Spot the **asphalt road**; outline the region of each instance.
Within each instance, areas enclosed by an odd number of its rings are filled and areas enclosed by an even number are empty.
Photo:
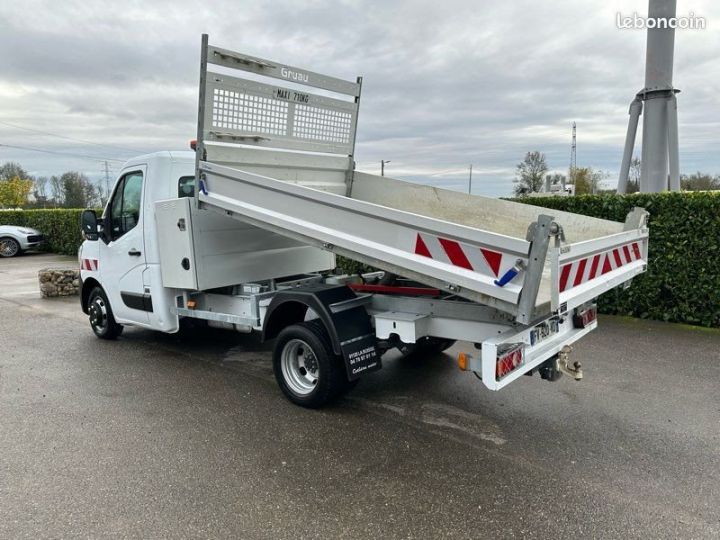
[[[387,359],[382,371],[366,376],[349,398],[318,412],[294,407],[282,397],[273,380],[267,350],[250,337],[220,332],[177,336],[130,329],[115,343],[95,339],[75,299],[40,300],[37,293],[36,270],[59,259],[37,254],[0,262],[0,538],[196,537],[271,538],[717,538],[720,533],[720,332],[603,316],[600,328],[575,347],[586,374],[582,383],[565,378],[553,384],[526,376],[498,394],[486,390],[472,375],[457,371],[452,353],[424,358]]]

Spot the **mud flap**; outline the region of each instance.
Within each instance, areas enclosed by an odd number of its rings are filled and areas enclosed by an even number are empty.
[[[363,297],[358,297],[349,287],[342,285],[323,285],[319,284],[277,293],[270,304],[265,319],[263,333],[263,340],[274,339],[283,327],[303,321],[308,308],[314,311],[323,322],[329,333],[335,354],[342,355],[345,361],[348,380],[352,381],[369,372],[381,369],[381,359],[377,348],[375,333],[368,314],[364,306]]]

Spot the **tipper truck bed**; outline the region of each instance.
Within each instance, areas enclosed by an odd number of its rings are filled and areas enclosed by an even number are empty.
[[[620,223],[424,186],[358,172],[354,167],[354,149],[362,80],[347,81],[211,46],[203,35],[196,152],[162,153],[136,158],[125,166],[101,220],[88,210],[82,222],[87,239],[81,250],[83,307],[99,337],[116,337],[124,324],[171,332],[178,331],[182,319],[200,320],[241,331],[262,331],[264,339],[276,339],[273,361],[276,378],[285,395],[298,405],[317,406],[348,391],[362,374],[381,368],[381,354],[394,346],[403,351],[440,351],[458,340],[474,343],[478,353],[460,353],[460,368],[475,372],[487,387],[496,391],[524,374],[539,373],[542,378],[555,381],[563,371],[579,380],[582,375],[579,363],[569,363],[570,345],[596,327],[595,297],[630,280],[646,269],[648,232],[645,211],[636,208]],[[333,272],[337,253],[378,269],[363,275],[339,275]],[[237,78],[237,71],[249,73],[251,78]]]

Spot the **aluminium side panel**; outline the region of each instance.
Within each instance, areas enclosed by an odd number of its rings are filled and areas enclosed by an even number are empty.
[[[453,292],[470,299],[495,305],[510,311],[514,310],[521,288],[520,278],[501,288],[493,283],[519,260],[527,260],[530,245],[527,241],[495,234],[385,207],[209,163],[201,163],[201,170],[207,181],[207,192],[199,195],[201,205],[231,213],[239,219],[308,244],[314,245]]]
[[[194,290],[203,290],[294,275],[330,270],[335,267],[335,256],[331,253],[234,219],[222,214],[207,210],[195,208],[190,197],[158,201],[155,206],[155,218],[157,224],[161,274],[164,287]]]
[[[191,211],[191,198],[180,198],[159,201],[155,203],[155,217],[157,232],[162,284],[167,288],[197,289],[197,279]]]
[[[197,263],[197,289],[204,290],[245,283],[328,270],[335,268],[335,256],[331,253],[292,239],[232,218],[223,213],[193,208],[192,214],[194,247]]]

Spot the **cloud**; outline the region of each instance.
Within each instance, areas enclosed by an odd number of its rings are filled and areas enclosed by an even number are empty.
[[[456,189],[466,189],[468,167],[474,164],[474,192],[492,195],[510,194],[515,165],[530,149],[545,152],[552,170],[565,171],[569,163],[571,122],[578,123],[578,163],[617,174],[631,99],[643,85],[645,32],[616,29],[615,13],[646,12],[646,0],[610,1],[592,4],[561,0],[549,4],[526,0],[487,4],[474,1],[278,1],[148,2],[46,1],[16,3],[0,7],[0,84],[0,117],[10,123],[119,147],[147,151],[182,148],[194,137],[200,33],[209,32],[212,44],[350,79],[361,73],[364,77],[356,158],[362,170],[378,171],[380,159],[391,160],[386,173]],[[707,30],[677,32],[675,82],[679,89],[682,170],[720,173],[715,140],[720,121],[717,103],[720,39],[715,23],[720,7],[706,0],[680,7],[709,19]],[[99,178],[100,165],[91,161],[2,149],[0,160],[16,159],[33,171],[51,175],[73,167]],[[109,151],[0,125],[0,142],[101,156]],[[113,157],[126,158],[129,153],[118,149]]]

